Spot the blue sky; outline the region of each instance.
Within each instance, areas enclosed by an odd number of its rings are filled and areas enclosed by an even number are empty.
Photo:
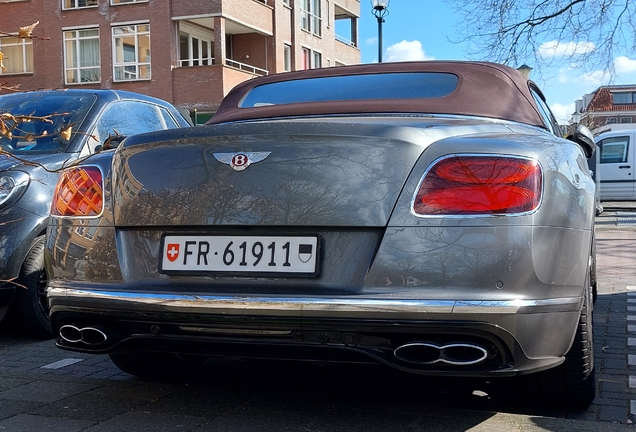
[[[383,25],[383,62],[433,59],[440,60],[468,60],[467,53],[462,45],[450,43],[449,38],[453,36],[458,18],[443,0],[390,0],[389,13]],[[574,102],[585,94],[590,93],[609,82],[602,72],[583,74],[571,68],[567,64],[560,67],[544,68],[541,74],[531,74],[530,78],[536,81],[545,94],[550,106],[560,122],[565,124],[574,110]],[[371,0],[360,0],[359,42],[361,51],[362,63],[378,62],[378,32],[377,19],[371,14]],[[616,58],[615,67],[618,75],[613,84],[636,84],[636,53],[626,53]],[[562,50],[566,50],[568,45],[564,44],[549,51],[551,55],[557,55]],[[547,46],[553,41],[544,41]]]

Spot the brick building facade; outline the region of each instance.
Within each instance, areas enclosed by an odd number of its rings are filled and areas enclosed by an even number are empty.
[[[357,29],[360,6],[360,0],[0,0],[0,49],[4,55],[4,70],[0,70],[0,82],[9,85],[19,84],[22,90],[74,87],[109,88],[134,91],[161,98],[196,112],[198,122],[202,122],[214,112],[223,97],[236,84],[259,75],[311,68],[360,63]],[[33,35],[50,39],[21,39],[15,36],[19,27],[27,26],[39,20]],[[336,33],[336,20],[339,30],[345,35]]]
[[[585,95],[575,103],[575,109],[577,116],[581,116],[579,122],[587,126],[596,133],[620,124],[630,127],[629,125],[636,122],[636,85],[615,85],[611,86],[602,86],[592,93]]]

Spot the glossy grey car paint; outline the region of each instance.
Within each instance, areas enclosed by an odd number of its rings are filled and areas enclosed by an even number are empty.
[[[114,122],[119,116],[133,120],[137,117],[126,110],[133,108],[130,104],[141,104],[160,107],[168,112],[176,125],[185,126],[191,125],[174,107],[163,101],[143,95],[124,91],[73,89],[25,92],[0,96],[0,111],[28,115],[33,111],[26,112],[12,111],[15,99],[25,104],[32,100],[51,98],[71,100],[75,98],[86,98],[92,101],[82,106],[82,111],[69,116],[74,119],[72,136],[62,151],[54,151],[49,154],[25,151],[18,151],[13,158],[11,152],[0,155],[0,175],[12,172],[22,172],[28,175],[28,185],[8,201],[0,205],[0,282],[0,320],[4,317],[14,298],[16,284],[11,282],[17,280],[28,253],[34,241],[45,234],[53,192],[59,176],[58,170],[93,152],[99,142],[92,137],[98,138],[103,143],[107,136],[102,136],[107,130],[99,127],[105,119],[105,112]],[[133,130],[146,131],[160,129],[167,126],[159,123],[154,125],[130,125],[120,121],[116,123],[120,134],[130,134]],[[46,330],[34,323],[33,332],[39,335],[46,334]],[[16,319],[25,314],[16,310]],[[5,140],[0,142],[0,147],[4,150]],[[111,128],[110,133],[116,134]]]
[[[96,328],[108,335],[100,344],[73,343],[58,334],[56,341],[61,348],[90,352],[168,351],[188,354],[361,359],[369,358],[409,372],[466,376],[508,376],[545,370],[560,365],[573,342],[581,313],[588,301],[595,190],[582,149],[572,142],[556,137],[546,128],[498,119],[449,114],[421,115],[410,113],[307,116],[239,121],[130,137],[113,153],[91,159],[106,175],[104,186],[104,214],[97,219],[52,218],[48,233],[49,300],[55,329],[77,333],[79,329]],[[416,215],[412,203],[423,177],[434,163],[450,155],[501,156],[537,161],[542,173],[541,201],[535,210],[505,215]],[[252,276],[248,274],[163,274],[160,269],[162,236],[174,234],[318,235],[320,239],[319,275],[314,278]],[[267,158],[239,172],[216,160],[214,153],[272,152]],[[410,343],[453,357],[440,362],[411,360]],[[94,231],[91,239],[74,237],[84,248],[77,254],[63,245],[80,223]],[[69,262],[86,259],[86,275],[78,276]],[[454,363],[455,349],[478,360]],[[481,361],[482,349],[489,355]]]
[[[552,332],[553,325],[576,326],[589,253],[594,187],[585,170],[584,156],[563,153],[577,147],[556,147],[545,132],[527,126],[523,140],[509,130],[510,125],[466,119],[412,120],[373,117],[352,119],[276,121],[171,132],[170,140],[154,142],[155,136],[139,137],[145,141],[119,148],[112,163],[116,172],[130,174],[145,195],[118,195],[102,220],[96,236],[119,252],[105,256],[97,241],[86,250],[92,272],[91,281],[53,280],[50,288],[81,289],[102,282],[111,288],[138,290],[141,297],[122,295],[148,314],[174,306],[152,301],[154,293],[161,300],[161,291],[192,295],[193,308],[202,307],[205,313],[206,295],[211,297],[210,313],[216,310],[214,294],[219,294],[219,304],[233,292],[256,295],[266,286],[266,294],[287,293],[320,303],[312,294],[347,296],[378,302],[378,306],[356,316],[380,320],[387,312],[392,319],[445,320],[468,320],[494,310],[495,326],[520,332],[528,357],[552,357],[540,361],[558,363],[571,342],[571,335]],[[503,138],[509,153],[538,159],[546,171],[544,201],[536,212],[523,216],[455,218],[449,217],[415,217],[410,210],[414,191],[427,167],[451,148],[458,153],[500,154]],[[325,243],[321,274],[318,280],[279,278],[274,282],[222,277],[168,278],[158,273],[159,242],[163,232],[226,232],[225,225],[249,232],[277,230],[282,223],[284,232],[319,232]],[[214,160],[212,153],[236,150],[239,142],[245,148],[272,151],[271,157],[239,174]],[[302,316],[340,317],[339,309],[310,312],[296,305],[280,312],[293,317],[295,311],[303,310]],[[392,312],[391,300],[397,297],[405,304],[426,300],[426,308]],[[129,177],[115,177],[111,191],[128,190]],[[72,228],[73,221],[55,218],[52,233]],[[250,313],[271,315],[277,306],[256,304]],[[52,268],[61,274],[73,271],[60,263]],[[180,161],[165,156],[179,146]],[[564,161],[581,159],[580,164],[563,167]],[[126,300],[111,305],[126,311]],[[464,128],[465,136],[453,136],[459,126]],[[56,310],[56,298],[53,294],[51,307]],[[93,292],[86,291],[88,305]],[[223,313],[234,311],[228,304]],[[511,308],[515,301],[524,307]],[[527,325],[519,327],[520,316]],[[149,293],[149,302],[140,301]],[[231,141],[224,137],[231,130]]]

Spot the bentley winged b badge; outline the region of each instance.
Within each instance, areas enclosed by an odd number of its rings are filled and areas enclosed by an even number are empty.
[[[239,152],[235,153],[213,153],[214,156],[219,162],[230,165],[230,167],[236,171],[242,171],[252,164],[262,161],[269,156],[272,152]]]

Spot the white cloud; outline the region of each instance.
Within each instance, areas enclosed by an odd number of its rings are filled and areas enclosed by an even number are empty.
[[[572,68],[562,68],[558,70],[558,72],[555,78],[558,83],[565,84],[569,82],[570,82],[573,74]]]
[[[425,60],[432,60],[435,58],[426,56],[421,44],[418,40],[410,41],[404,40],[391,46],[386,49],[386,62],[414,61]]]
[[[575,109],[575,103],[565,105],[558,103],[553,103],[550,107],[557,120],[560,124],[565,124],[569,123],[570,118]]]
[[[614,66],[617,74],[627,74],[636,72],[636,60],[632,60],[624,56],[620,56],[614,60]]]
[[[373,37],[365,40],[365,44],[368,45],[377,45],[378,41],[378,39],[377,37]]]
[[[565,43],[556,41],[550,41],[542,44],[538,49],[539,55],[544,58],[559,57],[585,54],[592,52],[596,47],[594,43],[590,42],[569,42]]]

